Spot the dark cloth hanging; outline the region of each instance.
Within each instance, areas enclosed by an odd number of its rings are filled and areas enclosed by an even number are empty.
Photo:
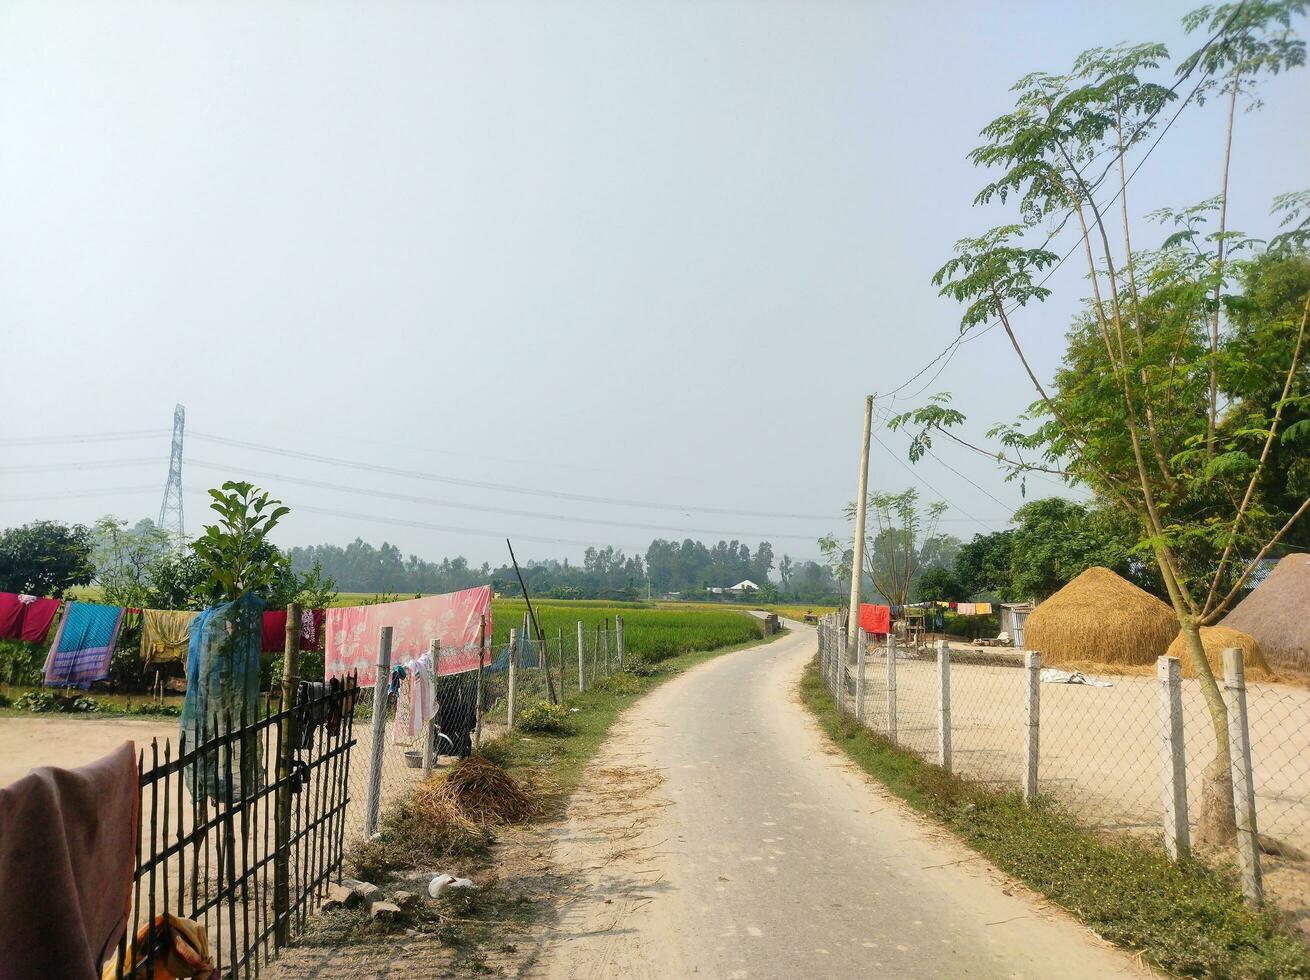
[[[40,768],[0,791],[0,980],[27,980],[38,977],[83,980],[100,977],[101,962],[111,955],[126,926],[135,862],[139,796],[135,746],[127,741],[110,755],[79,769]]]
[[[60,607],[61,599],[43,598],[28,595],[0,592],[0,639],[22,640],[34,643],[44,643],[50,626]]]
[[[263,612],[261,642],[261,653],[282,653],[285,649],[285,636],[287,612],[283,609]],[[325,613],[323,609],[306,609],[301,612],[300,650],[305,651],[318,649],[322,640]]]
[[[438,727],[441,735],[437,749],[438,753],[464,758],[472,754],[472,735],[476,725],[477,672],[466,673],[438,677],[436,686]]]

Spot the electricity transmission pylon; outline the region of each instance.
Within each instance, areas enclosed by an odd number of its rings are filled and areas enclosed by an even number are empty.
[[[169,470],[158,521],[158,526],[166,531],[174,541],[176,547],[181,549],[185,543],[182,478],[183,442],[185,415],[184,405],[177,404],[175,410]]]

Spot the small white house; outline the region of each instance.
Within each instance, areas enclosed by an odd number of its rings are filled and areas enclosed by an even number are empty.
[[[1002,603],[1000,607],[999,620],[999,625],[1001,632],[1008,634],[1013,646],[1022,649],[1024,645],[1024,628],[1027,618],[1034,608],[1034,604],[1030,602],[1024,603]]]
[[[729,587],[710,587],[706,589],[708,593],[720,595],[728,594],[736,596],[740,596],[759,591],[759,586],[751,580],[742,580],[741,582]]]

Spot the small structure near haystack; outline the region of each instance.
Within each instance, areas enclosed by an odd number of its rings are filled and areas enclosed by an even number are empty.
[[[1222,684],[1224,675],[1223,650],[1237,647],[1243,651],[1243,666],[1246,680],[1267,680],[1270,676],[1269,666],[1259,643],[1252,636],[1242,631],[1221,625],[1212,627],[1203,627],[1199,630],[1203,647],[1213,675]],[[1167,656],[1179,658],[1182,677],[1195,677],[1196,673],[1184,636],[1180,633],[1168,647]]]
[[[1174,612],[1168,605],[1106,568],[1093,565],[1031,611],[1024,626],[1024,648],[1041,654],[1043,666],[1137,667],[1153,664],[1178,634],[1180,628]]]
[[[1310,555],[1300,554],[1284,557],[1257,588],[1241,602],[1221,621],[1220,625],[1243,631],[1256,639],[1272,668],[1310,671]]]

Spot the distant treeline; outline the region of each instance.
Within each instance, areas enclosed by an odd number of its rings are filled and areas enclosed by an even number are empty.
[[[721,541],[711,547],[688,538],[680,543],[658,539],[652,542],[644,555],[628,555],[615,547],[588,548],[580,565],[565,560],[524,561],[521,565],[530,593],[560,598],[640,598],[677,593],[680,597],[694,598],[708,594],[709,588],[725,588],[747,579],[761,587],[757,599],[791,598],[803,601],[821,601],[835,596],[838,588],[829,567],[812,561],[796,562],[785,554],[777,563],[778,580],[771,576],[776,564],[771,543],[763,542],[754,550],[739,541]],[[405,556],[397,546],[384,542],[379,548],[358,538],[345,547],[329,544],[290,549],[293,569],[309,571],[317,563],[340,590],[353,592],[430,593],[452,591],[490,582],[501,595],[520,593],[512,565],[471,565],[463,556],[430,562],[415,555]]]

